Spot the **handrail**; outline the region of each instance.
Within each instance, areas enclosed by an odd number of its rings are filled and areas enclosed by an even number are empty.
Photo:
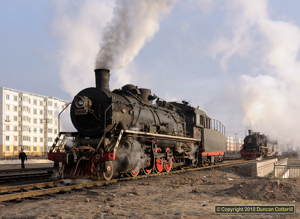
[[[60,116],[63,111],[72,103],[70,101],[58,115],[58,134],[60,131]]]

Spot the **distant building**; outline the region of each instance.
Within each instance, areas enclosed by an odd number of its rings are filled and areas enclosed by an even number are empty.
[[[237,153],[241,150],[243,143],[243,139],[241,138],[236,138],[232,136],[228,136],[226,137],[227,139],[227,152],[230,153]]]
[[[52,145],[58,133],[58,114],[68,103],[68,101],[58,99],[58,98],[44,96],[7,88],[3,87],[0,87],[0,157],[17,156],[20,150],[23,149],[27,155],[39,156],[46,155],[46,153]]]

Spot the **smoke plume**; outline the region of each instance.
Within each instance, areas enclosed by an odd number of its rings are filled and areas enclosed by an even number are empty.
[[[210,54],[214,57],[220,57],[220,65],[225,71],[230,68],[233,60],[242,60],[247,58],[248,62],[253,62],[253,65],[249,65],[249,69],[244,69],[244,71],[239,73],[238,80],[236,80],[236,87],[235,92],[231,94],[231,98],[235,98],[244,115],[243,125],[270,136],[274,139],[287,141],[294,140],[300,142],[297,128],[300,121],[298,114],[300,107],[300,103],[297,98],[300,91],[299,81],[300,82],[299,72],[300,62],[298,57],[300,46],[300,28],[291,22],[274,20],[270,17],[268,1],[264,0],[245,1],[241,0],[229,0],[224,3],[223,8],[227,10],[226,30],[231,30],[231,33],[221,34],[215,39],[210,48]]]
[[[130,1],[122,0],[117,0],[112,20],[105,28],[99,53],[98,53],[96,61],[96,69],[101,68],[109,69],[115,71],[125,66],[133,60],[147,41],[150,41],[159,28],[159,21],[162,15],[169,13],[173,6],[178,0],[134,0]]]
[[[113,6],[110,0],[93,0],[72,2],[56,0],[52,2],[54,7],[54,17],[51,32],[52,37],[59,38],[58,64],[60,68],[61,85],[62,89],[69,93],[72,97],[78,93],[81,89],[95,85],[95,77],[93,73],[94,69],[94,61],[98,51],[98,46],[101,38],[102,30],[108,21],[111,19],[112,15]]]

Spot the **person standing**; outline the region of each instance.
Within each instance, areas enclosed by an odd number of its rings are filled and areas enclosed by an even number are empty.
[[[22,167],[23,168],[25,168],[24,162],[26,158],[26,162],[27,160],[27,156],[25,152],[24,153],[22,149],[21,152],[19,154],[19,159],[21,159]]]

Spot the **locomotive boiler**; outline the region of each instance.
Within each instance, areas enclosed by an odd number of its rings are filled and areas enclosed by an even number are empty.
[[[243,144],[241,152],[241,156],[245,159],[254,159],[260,157],[265,158],[268,156],[277,156],[278,152],[278,142],[276,141],[271,141],[267,135],[261,134],[258,132],[253,132],[249,129],[249,135],[244,138],[244,144]]]
[[[87,88],[79,92],[74,98],[71,105],[70,113],[71,121],[78,132],[60,132],[48,154],[48,159],[54,160],[56,168],[61,161],[60,173],[63,178],[88,178],[109,180],[116,174],[124,174],[135,176],[140,173],[147,174],[155,172],[169,171],[173,168],[181,168],[186,165],[196,167],[200,165],[216,163],[224,160],[226,146],[224,126],[218,121],[210,118],[202,111],[193,107],[189,106],[187,102],[179,103],[169,103],[151,94],[151,90],[128,84],[119,89],[110,92],[109,85],[110,71],[106,69],[95,69],[96,87]],[[155,100],[155,104],[151,103]]]

